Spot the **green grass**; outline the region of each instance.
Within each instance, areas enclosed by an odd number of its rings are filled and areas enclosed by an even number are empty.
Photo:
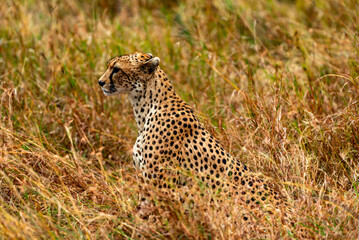
[[[260,172],[279,183],[295,208],[293,214],[295,221],[311,230],[314,238],[343,239],[359,239],[359,192],[358,187],[359,165],[359,4],[356,0],[280,1],[203,1],[154,1],[150,0],[122,1],[13,1],[7,0],[0,7],[0,239],[137,239],[139,232],[144,238],[177,239],[219,239],[256,238],[256,232],[245,234],[245,226],[239,227],[225,216],[234,204],[224,201],[211,208],[205,198],[190,209],[176,202],[156,200],[160,193],[150,186],[142,184],[132,164],[132,147],[138,134],[127,97],[104,97],[96,81],[105,70],[107,61],[114,56],[135,51],[150,52],[161,58],[161,66],[168,75],[178,93],[192,106],[203,123],[230,152],[256,172]],[[284,227],[259,219],[257,228],[269,231],[271,238],[291,238]],[[141,199],[146,193],[155,203],[150,206],[142,206]]]

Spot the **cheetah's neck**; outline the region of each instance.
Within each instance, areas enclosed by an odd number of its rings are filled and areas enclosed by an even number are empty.
[[[156,112],[160,109],[162,104],[168,101],[169,99],[178,98],[177,94],[174,91],[171,84],[168,79],[166,75],[162,70],[158,68],[151,79],[148,79],[146,83],[140,83],[135,90],[134,90],[129,94],[129,98],[131,102],[137,125],[139,136],[145,129],[145,125]]]

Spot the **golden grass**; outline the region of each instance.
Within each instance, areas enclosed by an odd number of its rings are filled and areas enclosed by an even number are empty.
[[[172,81],[177,92],[193,107],[203,123],[231,153],[255,171],[260,172],[277,182],[295,207],[293,217],[297,223],[311,230],[314,238],[343,239],[359,239],[359,195],[358,191],[359,155],[359,44],[358,40],[359,4],[355,0],[281,1],[162,1],[142,0],[117,2],[100,0],[88,1],[7,1],[0,4],[0,63],[1,67],[0,98],[1,103],[0,128],[0,239],[103,239],[142,238],[181,239],[218,239],[257,238],[262,230],[266,230],[271,238],[291,238],[285,227],[260,218],[254,230],[238,224],[235,210],[230,220],[226,215],[233,207],[232,200],[213,202],[195,192],[196,205],[191,208],[167,199],[150,186],[143,184],[132,166],[132,150],[137,134],[129,102],[125,96],[118,98],[104,97],[96,81],[106,67],[106,62],[113,56],[136,51],[150,52],[161,58],[161,65]],[[154,203],[144,205],[143,196]]]

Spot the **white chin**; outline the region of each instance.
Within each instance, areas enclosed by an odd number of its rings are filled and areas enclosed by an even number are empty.
[[[111,96],[119,94],[118,91],[114,92],[110,92],[103,90],[104,95],[109,96]]]

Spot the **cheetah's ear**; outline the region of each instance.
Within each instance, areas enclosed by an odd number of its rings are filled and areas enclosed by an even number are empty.
[[[147,70],[149,74],[153,73],[157,68],[158,67],[160,62],[160,58],[156,57],[155,57],[153,58],[152,58],[148,60],[144,63],[142,67]]]

